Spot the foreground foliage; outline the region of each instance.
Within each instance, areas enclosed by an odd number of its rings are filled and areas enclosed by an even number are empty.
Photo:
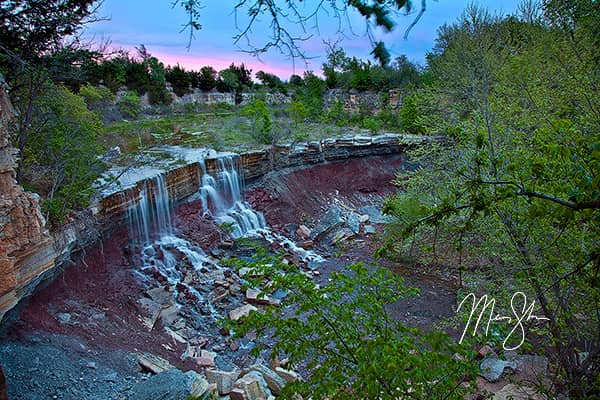
[[[424,399],[438,398],[462,399],[470,385],[460,385],[474,375],[473,364],[467,361],[471,355],[469,350],[437,331],[426,332],[410,328],[389,316],[388,306],[405,297],[415,295],[418,290],[406,287],[401,277],[381,268],[368,268],[361,264],[350,265],[345,271],[331,273],[328,283],[321,287],[296,267],[284,264],[281,259],[270,257],[259,251],[257,259],[251,262],[236,260],[230,262],[236,266],[250,268],[253,276],[261,276],[260,280],[251,278],[249,284],[258,288],[266,279],[271,281],[263,290],[264,297],[274,292],[286,293],[282,307],[268,307],[264,313],[252,313],[240,323],[232,326],[240,336],[254,329],[259,340],[273,337],[276,341],[272,348],[272,357],[288,357],[293,366],[305,368],[309,374],[307,380],[286,385],[284,398],[292,398],[297,394],[315,399],[397,399],[401,398]]]
[[[542,314],[550,319],[543,332],[528,322],[527,338],[535,337],[548,348],[555,368],[557,388],[576,398],[586,398],[599,393],[600,353],[600,251],[600,91],[598,45],[600,25],[600,6],[597,1],[550,1],[542,3],[543,8],[523,7],[521,16],[500,18],[473,7],[467,10],[459,22],[440,30],[435,51],[429,61],[434,82],[420,94],[418,107],[429,130],[450,135],[455,143],[419,157],[424,168],[401,176],[399,182],[405,190],[386,203],[385,211],[397,220],[388,230],[388,252],[416,256],[418,261],[428,264],[445,264],[458,270],[484,270],[493,281],[500,275],[502,294],[510,296],[506,291],[524,291],[536,300]],[[481,282],[471,282],[466,274],[467,289],[480,286]],[[454,251],[454,258],[442,255]]]

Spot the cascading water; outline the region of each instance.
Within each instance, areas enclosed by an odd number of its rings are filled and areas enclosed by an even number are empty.
[[[200,162],[202,173],[200,193],[204,214],[212,216],[218,224],[230,224],[232,229],[231,235],[235,238],[251,235],[260,235],[270,243],[277,242],[285,249],[297,255],[303,260],[311,264],[322,262],[323,258],[314,252],[305,250],[297,246],[293,241],[270,230],[262,213],[254,210],[243,198],[243,191],[244,187],[243,174],[240,170],[240,158],[236,155],[228,155],[218,159],[218,167],[214,177],[207,172],[206,164],[204,160]]]
[[[221,270],[222,268],[208,257],[201,248],[176,235],[172,221],[171,210],[171,203],[167,186],[163,175],[160,174],[146,180],[137,198],[131,199],[128,214],[130,237],[141,246],[142,271],[159,273],[169,286],[183,288],[187,292],[193,294],[198,301],[207,301],[195,288],[186,283],[186,276],[191,271],[195,273],[201,270]],[[309,264],[317,263],[323,260],[319,255],[296,246],[294,242],[270,230],[262,214],[254,210],[242,197],[244,184],[240,170],[240,157],[233,155],[228,155],[217,159],[217,167],[213,175],[208,173],[204,159],[200,163],[203,173],[199,192],[204,213],[213,217],[218,224],[230,224],[232,230],[231,235],[235,238],[251,235],[262,237],[271,243],[276,242],[288,251],[294,253]]]
[[[145,181],[144,186],[140,191],[139,196],[139,201],[129,208],[128,213],[128,219],[129,231],[133,239],[137,240],[143,245],[147,245],[151,243],[152,235],[156,234],[159,237],[173,234],[173,228],[171,219],[169,195],[163,175],[158,175]]]
[[[232,229],[232,236],[236,238],[257,232],[267,227],[263,214],[255,211],[248,203],[243,200],[242,194],[244,186],[242,174],[238,173],[240,158],[234,155],[228,155],[218,159],[218,167],[214,177],[207,172],[205,161],[201,161],[202,173],[200,195],[205,215],[211,215],[220,224],[230,224]]]
[[[167,284],[173,287],[175,296],[177,295],[178,288],[192,294],[197,301],[206,303],[205,298],[193,287],[185,282],[186,278],[190,271],[196,272],[202,269],[221,270],[220,266],[209,259],[202,249],[186,240],[177,236],[173,226],[171,214],[171,203],[167,186],[163,175],[157,175],[145,181],[144,187],[140,191],[138,199],[132,199],[128,214],[129,232],[133,241],[141,245],[142,271],[156,271],[165,279]]]

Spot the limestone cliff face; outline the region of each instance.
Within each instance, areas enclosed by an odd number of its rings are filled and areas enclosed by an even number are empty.
[[[7,95],[6,85],[0,75],[0,321],[6,311],[13,307],[24,294],[29,283],[52,266],[54,262],[54,253],[51,238],[46,228],[46,223],[39,206],[39,197],[35,194],[27,192],[15,181],[15,174],[16,162],[15,149],[11,147],[9,138],[10,130],[14,121],[14,112]]]

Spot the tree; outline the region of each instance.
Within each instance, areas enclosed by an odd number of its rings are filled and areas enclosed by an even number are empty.
[[[192,82],[192,72],[188,72],[178,64],[174,67],[168,67],[165,72],[165,77],[167,82],[171,83],[174,92],[177,96],[181,97],[188,93],[190,89]]]
[[[249,88],[252,87],[251,70],[246,68],[243,63],[239,67],[232,63],[228,68],[219,72],[219,78],[217,82],[217,89],[222,92],[233,92],[235,95],[235,103],[239,104],[243,101],[242,93]]]
[[[84,100],[64,87],[48,84],[34,103],[35,111],[27,136],[24,164],[30,183],[40,193],[44,195],[43,207],[52,222],[61,222],[72,209],[88,205],[90,196],[94,191],[92,185],[103,170],[103,164],[98,158],[102,148],[97,144],[97,138],[101,130],[101,123],[96,115],[87,109]]]
[[[413,1],[409,0],[380,1],[362,0],[338,0],[317,2],[315,6],[299,7],[302,1],[288,0],[282,1],[270,0],[266,1],[260,0],[249,1],[243,0],[237,0],[234,6],[237,21],[237,13],[248,14],[247,23],[239,28],[239,32],[234,38],[236,44],[243,39],[248,43],[249,51],[255,55],[259,55],[271,49],[276,49],[292,57],[307,57],[299,45],[310,37],[309,31],[311,27],[318,27],[319,15],[324,14],[336,19],[340,28],[349,20],[347,13],[351,10],[358,12],[365,21],[369,35],[374,27],[378,27],[390,33],[395,27],[392,15],[403,10],[408,14],[413,10]],[[189,19],[185,26],[190,32],[190,44],[193,37],[194,31],[202,28],[198,22],[201,12],[201,0],[178,0],[173,3],[178,4],[184,8],[188,14]],[[254,23],[264,15],[269,19],[271,31],[270,39],[265,45],[253,46],[250,36]],[[414,19],[405,32],[405,38],[426,10],[426,0],[421,0],[419,10]],[[375,43],[372,39],[375,54],[379,60],[384,60],[387,51],[381,42]],[[299,28],[301,33],[297,34],[295,28]]]
[[[2,53],[9,53],[26,61],[33,61],[62,43],[63,38],[73,35],[87,22],[91,22],[90,18],[96,12],[98,0],[15,0],[3,2],[0,8],[0,40]]]
[[[290,77],[289,82],[289,84],[296,87],[299,87],[303,85],[303,81],[301,76],[294,74]]]
[[[326,83],[311,71],[304,72],[304,83],[303,87],[299,87],[293,95],[294,100],[302,102],[311,118],[317,119],[321,116],[323,109],[323,98],[326,87]]]
[[[250,118],[252,127],[252,133],[257,142],[263,144],[274,145],[274,143],[276,136],[272,127],[270,112],[263,100],[255,99],[249,104],[245,106],[242,112],[246,117]]]
[[[254,312],[231,326],[239,337],[255,329],[259,347],[253,349],[257,355],[263,348],[263,342],[275,340],[271,354],[273,358],[288,358],[291,367],[304,367],[309,373],[306,380],[289,383],[280,394],[283,398],[308,397],[315,399],[396,399],[403,398],[426,399],[462,399],[469,390],[469,385],[460,385],[475,375],[470,351],[466,346],[462,347],[439,331],[424,332],[406,326],[391,317],[386,306],[402,298],[416,294],[418,290],[406,287],[401,277],[381,268],[367,268],[361,264],[350,265],[343,271],[330,273],[327,285],[320,287],[295,266],[283,264],[281,258],[267,256],[259,250],[253,262],[234,260],[229,263],[239,268],[248,267],[261,279],[250,279],[249,285],[262,292],[259,296],[266,297],[277,291],[287,294],[281,307],[270,306],[262,313]]]
[[[599,287],[597,280],[600,263],[599,241],[600,209],[598,133],[600,129],[600,105],[596,30],[600,25],[600,10],[597,2],[583,0],[579,2],[545,2],[542,18],[501,18],[476,8],[469,8],[458,23],[440,29],[435,52],[429,57],[434,83],[422,93],[435,101],[435,108],[423,120],[436,121],[430,128],[437,133],[453,132],[456,146],[440,150],[445,157],[427,155],[421,164],[432,166],[401,177],[404,190],[385,204],[384,211],[395,217],[396,223],[390,226],[387,250],[401,254],[431,249],[435,263],[441,263],[436,248],[455,249],[457,258],[448,260],[460,272],[470,267],[469,254],[477,253],[479,260],[489,257],[495,262],[477,266],[488,274],[504,276],[503,291],[508,286],[533,294],[549,322],[542,328],[527,323],[527,332],[536,331],[549,351],[556,373],[556,383],[574,398],[588,398],[598,393],[598,374],[600,370]]]
[[[217,83],[217,72],[210,66],[205,66],[201,68],[198,79],[198,86],[201,90],[206,91],[210,91],[216,87]]]
[[[263,85],[271,90],[280,92],[284,94],[286,93],[286,89],[284,84],[279,77],[273,74],[267,73],[263,71],[258,71],[256,74],[256,78],[261,81],[262,85]]]

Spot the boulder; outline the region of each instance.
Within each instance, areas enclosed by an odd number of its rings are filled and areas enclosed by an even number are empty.
[[[296,231],[296,235],[299,236],[297,237],[304,240],[309,238],[311,233],[311,230],[307,227],[304,225],[300,225]]]
[[[252,371],[236,381],[235,387],[230,394],[232,400],[239,398],[240,399],[250,400],[267,399],[271,394],[264,377],[259,373],[255,371]]]
[[[280,367],[276,367],[275,370],[276,373],[287,382],[293,382],[301,379],[299,375],[294,371],[285,369]]]
[[[132,389],[131,400],[154,400],[158,399],[165,400],[185,400],[202,396],[208,391],[209,383],[200,375],[194,371],[189,371],[185,373],[177,369],[171,369],[153,376],[149,379],[136,384]]]
[[[494,382],[498,381],[503,373],[505,368],[508,368],[512,370],[516,370],[517,366],[516,362],[506,361],[500,360],[495,357],[491,356],[484,359],[480,364],[480,370],[479,375],[486,379],[486,380],[490,382]]]
[[[355,234],[351,229],[347,228],[343,228],[337,231],[336,231],[332,238],[331,243],[335,244],[342,243],[355,236]]]
[[[335,205],[329,209],[321,219],[317,226],[313,230],[310,235],[311,239],[316,242],[320,241],[322,237],[344,224],[343,214],[344,214],[340,207]]]
[[[172,293],[168,291],[161,287],[157,287],[146,291],[146,295],[147,295],[155,302],[162,305],[169,305],[173,303],[173,298]]]
[[[485,345],[478,350],[478,358],[482,359],[489,356],[492,357],[496,357],[497,359],[497,355],[496,353],[489,345]]]
[[[382,214],[380,207],[376,206],[366,206],[361,208],[360,207],[360,212],[365,215],[368,215],[369,220],[372,224],[389,223],[392,219],[391,217]]]
[[[250,302],[255,304],[272,305],[280,305],[281,301],[270,296],[265,295],[262,290],[252,289],[251,288],[246,290],[246,300]]]
[[[370,225],[367,225],[363,227],[363,229],[365,234],[375,234],[376,232],[376,228],[374,226]]]
[[[272,370],[266,366],[262,364],[255,364],[248,368],[245,372],[247,373],[253,371],[258,372],[264,379],[268,387],[274,395],[278,395],[279,393],[288,381]],[[246,375],[243,372],[242,377]]]
[[[358,214],[354,213],[350,213],[348,216],[347,220],[347,224],[354,234],[358,234],[360,231],[360,217]]]
[[[146,316],[140,318],[148,330],[152,330],[154,327],[159,317],[161,310],[161,305],[157,302],[148,298],[142,298],[137,301],[140,307]]]
[[[236,381],[240,375],[240,371],[232,371],[230,372],[211,369],[206,370],[206,375],[208,382],[216,384],[218,391],[220,395],[226,395],[230,393],[233,389]]]
[[[179,318],[178,314],[179,312],[179,307],[175,304],[172,305],[162,309],[160,313],[160,318],[165,325],[171,325],[176,322]]]
[[[215,365],[215,359],[217,355],[217,353],[205,350],[201,350],[200,356],[196,358],[196,361],[199,366],[204,367],[214,367]]]
[[[236,321],[243,317],[245,317],[249,315],[251,311],[256,311],[258,310],[255,306],[248,304],[242,306],[230,311],[229,313],[229,317],[231,320]]]
[[[174,368],[168,361],[158,356],[152,354],[146,353],[136,354],[136,357],[139,364],[143,370],[150,372],[154,374],[158,374],[165,371],[170,370]]]
[[[547,397],[538,393],[537,393],[535,389],[527,386],[518,386],[514,384],[509,384],[505,386],[499,391],[493,395],[493,400],[545,400]]]

